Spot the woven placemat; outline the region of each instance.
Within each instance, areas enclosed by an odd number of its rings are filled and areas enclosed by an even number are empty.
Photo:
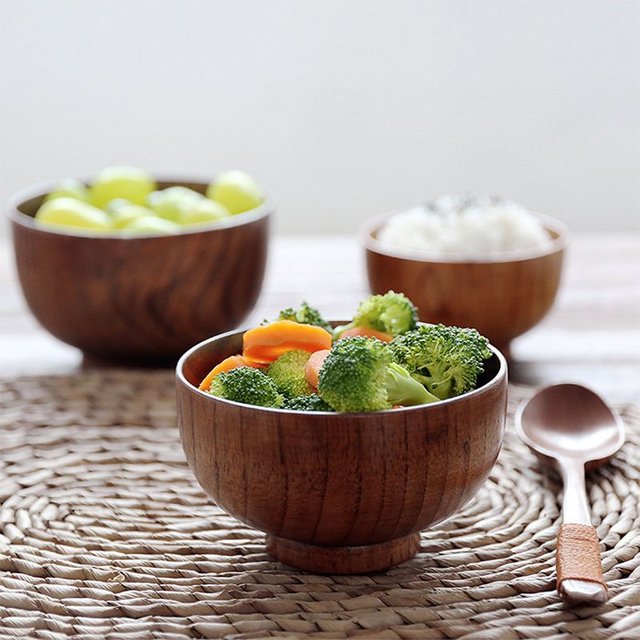
[[[264,536],[223,513],[201,492],[185,464],[176,429],[173,377],[170,372],[95,370],[70,376],[25,378],[0,382],[0,637],[116,639],[210,637],[241,638],[285,637],[448,638],[548,638],[623,639],[640,637],[640,409],[620,406],[628,429],[628,442],[613,463],[590,476],[589,487],[593,516],[602,544],[604,573],[610,588],[610,601],[603,607],[566,609],[556,596],[554,578],[555,537],[559,521],[557,479],[547,477],[527,449],[516,439],[511,421],[497,466],[477,497],[455,517],[423,534],[421,551],[415,559],[385,573],[361,576],[321,576],[302,573],[274,562],[264,552]],[[510,413],[528,391],[510,387]]]

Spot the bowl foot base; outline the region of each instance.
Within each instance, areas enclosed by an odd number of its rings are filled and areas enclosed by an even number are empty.
[[[267,534],[266,543],[267,551],[271,556],[284,564],[313,573],[336,574],[355,574],[382,571],[402,563],[414,557],[420,548],[420,535],[417,533],[378,544],[354,546],[321,546],[299,542]]]

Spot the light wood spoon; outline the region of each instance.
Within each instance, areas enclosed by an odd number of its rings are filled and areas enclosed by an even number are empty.
[[[607,588],[603,578],[597,532],[592,525],[585,484],[585,468],[591,470],[605,464],[623,445],[625,438],[623,420],[594,391],[576,384],[556,384],[542,389],[520,406],[516,414],[516,427],[522,440],[534,451],[543,462],[553,465],[561,474],[564,485],[562,504],[563,523],[558,534],[556,560],[558,593],[567,603],[599,605],[607,601]]]

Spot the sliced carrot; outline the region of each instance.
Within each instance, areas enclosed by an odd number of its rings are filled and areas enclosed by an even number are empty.
[[[296,349],[307,351],[311,353],[323,349],[330,349],[332,342],[332,335],[323,328],[311,325],[303,324],[287,320],[279,320],[245,331],[243,338],[243,356],[262,363],[272,362],[285,352]]]
[[[209,390],[213,378],[220,373],[244,366],[248,366],[258,368],[262,366],[261,364],[243,356],[238,354],[238,355],[229,356],[214,367],[201,382],[198,388],[205,391]]]
[[[307,362],[304,371],[307,382],[315,389],[318,387],[319,373],[324,361],[329,353],[329,349],[323,349],[313,352]]]
[[[366,337],[374,337],[384,342],[391,342],[393,338],[390,334],[367,327],[353,327],[342,332],[340,339],[347,337],[365,336]]]

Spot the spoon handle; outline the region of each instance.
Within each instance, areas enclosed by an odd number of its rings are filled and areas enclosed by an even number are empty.
[[[576,604],[580,603],[597,605],[606,602],[607,596],[606,584],[603,578],[597,532],[593,526],[580,524],[566,523],[561,525],[557,540],[556,562],[557,582],[557,590],[561,597],[571,604]]]
[[[578,461],[571,461],[562,465],[561,470],[564,482],[563,515],[564,522],[560,528],[557,539],[556,563],[557,589],[561,597],[571,604],[603,604],[607,598],[607,590],[602,571],[598,536],[595,528],[591,524],[584,477],[584,465]]]

